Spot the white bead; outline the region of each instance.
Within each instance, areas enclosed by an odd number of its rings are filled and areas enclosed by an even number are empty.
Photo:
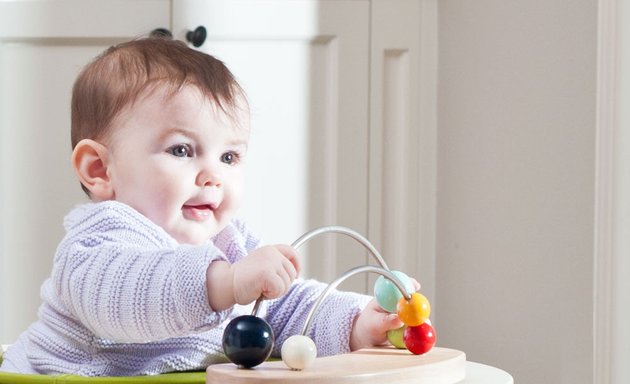
[[[317,349],[314,342],[309,337],[301,335],[293,335],[284,342],[281,349],[281,355],[282,359],[287,366],[294,370],[301,370],[310,366],[317,356]]]

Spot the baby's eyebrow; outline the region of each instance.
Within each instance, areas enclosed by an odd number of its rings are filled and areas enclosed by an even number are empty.
[[[234,139],[229,141],[228,144],[232,146],[243,146],[247,147],[248,145],[249,140],[245,138],[237,138],[239,139]]]
[[[169,128],[165,130],[160,134],[159,139],[163,140],[171,136],[179,134],[187,137],[193,139],[197,138],[197,133],[191,130],[184,129],[184,128],[175,127],[173,128]]]

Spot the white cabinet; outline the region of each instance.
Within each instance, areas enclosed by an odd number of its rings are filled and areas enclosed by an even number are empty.
[[[248,164],[248,198],[242,214],[257,233],[270,242],[291,242],[311,227],[335,223],[348,226],[365,233],[367,228],[368,142],[369,2],[353,1],[221,1],[186,0],[175,2],[173,10],[173,31],[176,37],[183,37],[186,31],[201,25],[208,30],[208,39],[200,49],[216,56],[228,64],[248,94],[252,112],[252,132]],[[352,243],[347,244],[332,235],[313,242],[302,253],[308,274],[328,281],[351,264],[363,263],[362,250]]]
[[[55,249],[63,234],[62,219],[73,205],[86,200],[70,167],[70,126],[69,105],[73,81],[81,67],[109,45],[142,35],[156,26],[170,25],[170,1],[122,1],[50,0],[46,1],[0,1],[0,256],[0,341],[9,343],[34,319],[40,302],[39,289],[42,282],[48,276]]]
[[[311,227],[335,224],[351,227],[373,240],[391,265],[421,279],[428,295],[433,296],[433,135],[431,81],[421,92],[420,82],[432,80],[432,61],[424,59],[425,67],[420,64],[422,6],[420,0],[319,0],[194,0],[98,1],[45,0],[0,2],[0,191],[0,341],[11,341],[35,317],[39,286],[49,272],[54,249],[63,235],[62,218],[73,205],[86,200],[70,167],[69,105],[71,85],[81,67],[109,45],[145,34],[158,27],[169,28],[176,38],[184,40],[186,32],[202,25],[209,35],[200,49],[221,58],[235,74],[248,94],[252,112],[252,133],[248,163],[248,196],[242,215],[266,241],[290,243]],[[366,252],[350,239],[329,235],[311,242],[302,253],[307,275],[329,282],[344,271],[367,261]],[[356,277],[341,288],[367,292],[368,277]]]

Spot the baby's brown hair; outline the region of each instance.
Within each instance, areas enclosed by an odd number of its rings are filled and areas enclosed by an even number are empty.
[[[229,116],[235,116],[234,110],[239,106],[238,99],[245,100],[244,93],[233,75],[223,62],[209,55],[190,48],[180,41],[161,38],[143,38],[119,44],[111,47],[98,56],[82,70],[74,84],[71,105],[71,142],[73,150],[81,139],[100,141],[108,138],[110,128],[116,117],[126,108],[131,107],[141,94],[158,85],[168,87],[171,95],[186,85],[195,85],[210,100]]]

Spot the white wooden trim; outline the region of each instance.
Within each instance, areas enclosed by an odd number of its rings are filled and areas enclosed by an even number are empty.
[[[599,0],[598,69],[596,148],[595,224],[594,291],[594,371],[593,383],[598,384],[620,384],[630,382],[630,368],[627,363],[630,359],[630,332],[627,326],[630,316],[628,304],[630,297],[630,284],[627,277],[630,273],[630,263],[627,256],[630,252],[630,240],[628,234],[630,230],[630,182],[627,176],[630,172],[630,131],[628,127],[630,116],[627,106],[630,100],[630,30],[624,26],[630,21],[630,2],[626,0]]]
[[[326,97],[324,117],[325,119],[323,140],[324,144],[323,150],[324,154],[323,165],[327,177],[323,200],[324,211],[323,215],[325,223],[338,223],[337,214],[339,209],[338,196],[340,187],[339,182],[339,128],[339,46],[337,37],[326,40],[326,50],[327,54],[325,87],[326,91]],[[333,281],[338,274],[336,266],[337,250],[337,238],[329,235],[323,242],[324,252],[321,256],[322,272],[327,281]]]
[[[171,0],[110,0],[106,1],[96,0],[34,0],[32,1],[0,1],[0,39],[12,40],[47,39],[83,38],[87,36],[92,39],[101,38],[130,39],[130,31],[139,36],[148,33],[158,27],[169,28]]]
[[[419,9],[417,1],[393,0],[371,0],[370,82],[369,199],[368,237],[380,249],[390,268],[401,271],[418,278],[415,267],[418,255],[413,236],[408,231],[417,229],[417,178],[415,174],[410,175],[410,171],[417,169],[417,152],[415,144],[419,129],[417,109],[418,67],[419,30],[418,25]]]
[[[419,164],[418,169],[419,191],[419,224],[417,241],[420,258],[419,273],[419,278],[422,283],[422,290],[431,301],[435,313],[439,313],[438,304],[435,298],[436,282],[436,230],[437,180],[437,113],[438,79],[438,9],[437,0],[421,0],[420,37],[419,80],[421,85],[419,92],[419,124],[420,128],[419,137]]]
[[[304,1],[268,0],[259,2],[248,0],[233,0],[227,1],[205,0],[200,1],[174,0],[173,15],[174,20],[186,20],[187,25],[173,24],[173,35],[179,39],[185,39],[185,35],[188,29],[201,25],[205,26],[208,36],[206,41],[223,41],[232,39],[271,40],[276,39],[287,40],[287,30],[291,32],[291,38],[299,40],[310,39],[321,34],[321,27],[318,23],[318,19],[313,17],[323,7],[331,6],[340,9],[344,7],[352,8],[352,2],[344,1],[334,1],[338,4],[327,5],[320,1]],[[261,21],[265,26],[261,29]]]
[[[594,308],[593,320],[594,324],[593,383],[598,384],[611,383],[612,335],[612,305],[613,265],[612,242],[613,174],[613,143],[616,120],[616,71],[617,67],[616,5],[616,0],[601,0],[599,3],[598,32],[596,142],[595,187],[594,260]]]
[[[422,291],[433,303],[435,287],[435,218],[436,164],[437,144],[436,140],[437,86],[437,0],[371,0],[370,128],[369,193],[369,222],[368,237],[382,252],[391,268],[403,271],[422,282]]]

